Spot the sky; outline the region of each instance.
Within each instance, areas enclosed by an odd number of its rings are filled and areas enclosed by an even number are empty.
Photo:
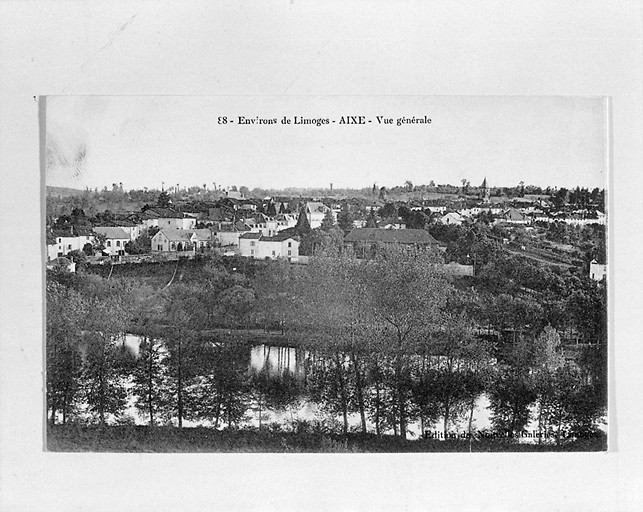
[[[489,186],[514,186],[518,184],[561,187],[606,187],[608,167],[608,115],[605,97],[508,96],[50,96],[46,98],[47,184],[83,189],[123,184],[124,189],[201,186],[264,188],[310,187],[359,188],[403,185],[407,180],[415,184],[460,184],[464,178],[477,187],[486,176]],[[277,124],[239,124],[240,115],[248,119],[277,119]],[[294,124],[295,118],[328,119],[328,124]],[[431,123],[397,124],[399,118],[431,119]],[[341,120],[363,116],[364,124],[341,124]],[[379,122],[378,117],[392,120],[391,124]],[[285,116],[292,124],[281,123]]]

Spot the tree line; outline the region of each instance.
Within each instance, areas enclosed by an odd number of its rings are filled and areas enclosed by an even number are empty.
[[[305,267],[280,262],[255,262],[249,272],[227,266],[217,257],[206,261],[198,277],[178,281],[167,288],[153,288],[132,277],[106,279],[89,273],[76,275],[50,270],[47,282],[47,410],[49,422],[90,421],[102,424],[125,420],[126,401],[132,400],[149,425],[198,421],[217,426],[239,427],[258,417],[261,427],[267,410],[294,411],[303,400],[315,403],[329,418],[338,418],[337,431],[348,433],[352,414],[359,418],[358,431],[406,437],[413,423],[424,430],[439,424],[446,436],[457,422],[466,421],[472,431],[476,400],[484,393],[489,397],[493,430],[508,435],[519,431],[536,418],[542,431],[553,431],[559,443],[571,435],[595,434],[606,407],[604,300],[600,286],[584,280],[567,293],[564,283],[529,294],[521,286],[492,290],[493,272],[504,273],[487,263],[473,288],[453,280],[442,271],[440,254],[384,249],[369,260],[360,260],[347,253],[319,254]],[[249,338],[242,333],[260,328],[280,329],[282,343],[298,347],[305,355],[305,379],[287,373],[276,379],[269,370],[249,371]],[[587,334],[588,344],[573,361],[564,357],[562,340],[569,329]],[[125,346],[123,333],[136,333],[142,340],[136,357]],[[510,275],[511,284],[528,278]]]

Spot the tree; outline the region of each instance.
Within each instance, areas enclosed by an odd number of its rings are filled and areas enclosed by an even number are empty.
[[[398,218],[398,210],[395,204],[396,203],[388,202],[378,210],[378,215],[382,218]]]
[[[196,364],[201,357],[196,329],[204,318],[202,304],[194,290],[184,284],[178,284],[170,288],[166,298],[165,313],[169,326],[165,337],[168,354],[167,360],[169,373],[169,378],[172,385],[165,403],[174,403],[178,426],[182,427],[185,411],[185,398],[186,390],[191,380],[195,377]]]
[[[154,426],[159,420],[168,418],[167,412],[169,408],[167,403],[168,389],[168,378],[166,368],[166,352],[161,338],[157,338],[155,334],[147,332],[143,337],[139,347],[138,358],[132,372],[133,384],[132,392],[135,396],[137,409],[148,416],[150,426]]]
[[[333,213],[331,209],[328,209],[326,212],[322,221],[321,228],[324,231],[328,231],[334,227],[335,225],[335,221]]]
[[[146,254],[151,252],[151,240],[156,234],[160,230],[158,226],[154,226],[143,229],[139,235],[134,241],[126,242],[125,247],[125,251],[130,254]]]
[[[337,217],[337,223],[338,227],[342,230],[344,234],[347,234],[354,228],[353,223],[353,217],[349,210],[348,205],[344,205],[341,211]]]
[[[80,341],[83,323],[86,313],[86,305],[81,294],[54,281],[48,281],[46,286],[47,314],[46,323],[47,409],[50,423],[55,424],[60,413],[63,425],[74,412],[75,406],[79,398],[79,381],[82,370],[81,346]]]
[[[496,431],[512,437],[524,429],[531,417],[529,408],[537,397],[534,375],[530,372],[533,359],[533,355],[529,342],[521,337],[510,348],[505,362],[498,365],[497,370],[489,390],[490,400],[490,407],[492,412],[491,421],[493,426]]]
[[[535,364],[536,392],[537,396],[538,412],[539,444],[543,440],[542,435],[552,417],[550,407],[555,398],[558,391],[556,384],[556,378],[559,374],[558,371],[565,363],[564,358],[559,352],[561,340],[555,329],[547,325],[535,341],[535,349],[536,355]]]
[[[478,341],[473,334],[473,326],[464,313],[451,313],[444,312],[442,316],[442,327],[428,348],[437,359],[430,371],[427,385],[430,389],[429,396],[438,406],[443,419],[444,438],[448,440],[448,427],[450,422],[462,415],[468,406],[472,408],[476,398],[481,391],[480,366],[489,358],[485,352],[477,352],[478,346]]]
[[[411,391],[410,381],[411,361],[420,341],[431,334],[438,327],[441,317],[441,310],[445,304],[449,286],[443,274],[437,270],[438,255],[423,250],[418,252],[391,248],[382,251],[364,267],[365,271],[364,279],[366,295],[369,299],[371,311],[374,319],[379,325],[387,347],[386,352],[391,361],[395,386],[395,400],[400,436],[406,437],[408,416],[407,409]]]
[[[185,413],[187,418],[212,421],[215,428],[225,421],[229,429],[242,421],[248,409],[250,400],[250,393],[249,380],[246,374],[249,362],[247,348],[235,340],[221,341],[213,343],[203,339],[198,342],[199,350],[199,357],[194,360],[194,376],[186,387]]]
[[[72,260],[72,262],[76,264],[76,268],[78,269],[87,263],[87,255],[84,251],[74,250],[68,253],[68,257]]]
[[[266,211],[266,215],[270,217],[273,217],[277,215],[276,206],[274,202],[275,201],[270,200]]]
[[[375,217],[374,210],[371,209],[368,216],[365,228],[377,228],[377,221]]]
[[[133,384],[132,391],[137,409],[149,418],[149,425],[153,426],[158,422],[169,418],[167,413],[169,408],[166,399],[168,395],[167,352],[164,342],[164,330],[160,327],[161,319],[163,315],[163,307],[158,295],[150,294],[151,290],[145,287],[138,290],[138,295],[130,328],[140,336],[140,342],[137,359],[131,370]]]
[[[106,239],[105,235],[100,234],[95,232],[94,236],[93,247],[93,251],[97,252],[101,252],[105,250],[105,245]]]
[[[157,206],[161,208],[166,208],[170,207],[171,201],[170,197],[168,193],[164,191],[162,191],[159,195],[157,199]]]
[[[298,218],[297,222],[294,229],[296,234],[303,236],[307,234],[312,230],[306,213],[305,206],[302,206],[299,211]]]
[[[87,302],[87,313],[84,326],[85,334],[85,358],[82,377],[89,411],[96,415],[101,426],[107,423],[107,414],[117,415],[121,413],[125,406],[127,394],[123,377],[128,355],[122,343],[131,304],[129,296],[131,292],[127,284],[119,281],[108,282],[103,279],[89,282],[85,294]]]
[[[228,325],[235,328],[243,325],[248,326],[248,318],[253,306],[255,299],[255,294],[253,290],[239,285],[235,285],[221,292],[218,298],[221,318],[227,321]]]

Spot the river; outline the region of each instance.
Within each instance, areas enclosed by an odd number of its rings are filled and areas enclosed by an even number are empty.
[[[300,348],[259,344],[250,347],[248,372],[252,374],[257,374],[263,371],[273,378],[280,378],[287,374],[302,382],[306,376],[306,362],[311,354]],[[328,415],[316,404],[308,400],[304,399],[299,401],[296,407],[289,408],[285,411],[264,410],[262,414],[262,421],[263,425],[274,422],[285,423],[295,420],[304,420],[310,422]],[[473,431],[491,429],[491,412],[489,408],[490,403],[487,395],[483,394],[476,400],[473,418]],[[141,337],[127,333],[123,342],[132,352],[136,356],[138,356]],[[459,436],[468,431],[468,412],[463,418],[448,429]],[[137,423],[145,424],[147,419],[140,415],[133,405],[133,400],[130,400],[127,413],[134,417]],[[259,423],[258,411],[249,409],[246,425],[257,427]],[[443,436],[443,426],[440,419],[435,425],[425,429],[433,434],[440,440]],[[409,424],[409,438],[417,438],[421,433],[420,422]],[[348,416],[349,425],[357,429],[360,425],[360,416],[356,412]],[[527,426],[526,430],[531,433],[538,430],[537,420],[532,420]],[[520,440],[522,442],[535,442],[535,439],[527,437]],[[368,431],[374,431],[374,425],[367,421]],[[184,425],[189,426],[198,424],[184,421]],[[532,410],[532,417],[536,417],[535,410]],[[334,419],[340,421],[339,415]]]

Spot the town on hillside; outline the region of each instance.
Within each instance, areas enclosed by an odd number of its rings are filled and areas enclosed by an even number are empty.
[[[201,187],[171,187],[167,190],[124,190],[122,184],[113,184],[112,189],[76,191],[47,187],[47,267],[59,265],[72,269],[77,264],[114,264],[147,261],[165,261],[207,253],[262,259],[285,259],[293,263],[303,263],[319,249],[332,246],[339,251],[349,247],[363,257],[377,244],[395,244],[407,246],[437,246],[455,271],[473,273],[483,265],[474,247],[462,248],[461,233],[468,232],[478,246],[484,241],[501,245],[504,250],[553,266],[577,267],[597,281],[606,277],[604,236],[605,216],[604,190],[527,187],[521,182],[516,188],[488,187],[486,178],[477,188],[464,179],[462,186],[440,185],[413,186],[410,182],[388,190],[384,187],[351,191],[318,190],[316,196],[281,191],[266,196],[267,191],[233,186],[228,189]]]

